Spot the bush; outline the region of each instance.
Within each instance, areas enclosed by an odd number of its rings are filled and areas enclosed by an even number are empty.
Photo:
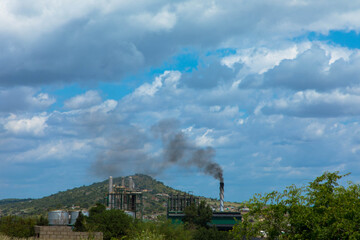
[[[205,201],[201,201],[198,207],[194,204],[189,205],[191,206],[186,207],[184,212],[186,216],[182,219],[184,223],[186,223],[189,228],[196,228],[201,227],[206,228],[208,227],[208,223],[210,223],[212,218],[212,211],[209,205],[207,205]]]
[[[35,225],[37,220],[34,218],[26,218],[15,216],[5,216],[0,219],[0,232],[1,232],[10,237],[25,238],[31,237],[35,235],[34,228]]]
[[[212,228],[200,228],[196,230],[193,239],[196,240],[228,240],[232,239],[230,234],[228,233],[230,232],[223,231],[219,231],[214,227]]]
[[[140,221],[136,223],[136,229],[137,233],[135,233],[134,237],[135,237],[139,236],[135,234],[144,232],[146,233],[150,232],[157,236],[161,237],[164,236],[164,239],[169,240],[185,240],[192,239],[192,235],[193,235],[192,231],[185,229],[183,224],[179,225],[176,225],[172,224],[170,220],[157,220],[159,221],[145,222],[140,222]]]
[[[109,240],[112,238],[120,238],[131,234],[134,230],[134,220],[129,216],[121,210],[108,210],[100,213],[93,214],[88,218],[87,223],[86,229],[89,231],[99,232],[103,232],[104,239]]]

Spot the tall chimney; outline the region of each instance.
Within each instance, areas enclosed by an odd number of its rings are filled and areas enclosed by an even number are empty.
[[[135,186],[134,182],[131,176],[129,178],[129,188],[130,190],[134,190]]]
[[[121,186],[124,187],[125,187],[125,178],[123,176],[122,179]]]
[[[220,182],[220,211],[223,212],[224,210],[224,182]]]
[[[112,197],[113,189],[113,179],[111,175],[109,178],[109,200],[108,198],[109,202],[109,208],[112,209],[113,207]]]

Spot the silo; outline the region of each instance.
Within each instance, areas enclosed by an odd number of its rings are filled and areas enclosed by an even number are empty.
[[[56,211],[51,211],[48,213],[48,217],[49,225],[68,225],[69,223],[69,213],[67,211],[61,210],[54,210]]]
[[[70,214],[70,225],[74,225],[79,215],[80,211],[71,211]]]

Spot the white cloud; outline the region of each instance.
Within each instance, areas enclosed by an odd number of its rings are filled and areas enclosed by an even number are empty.
[[[213,146],[214,140],[211,136],[208,136],[209,132],[210,133],[214,131],[211,129],[207,129],[205,133],[203,135],[199,136],[195,139],[196,144],[202,147]]]
[[[215,106],[211,106],[209,110],[212,112],[219,112],[221,110],[221,106],[217,105],[213,105]]]
[[[134,27],[139,27],[143,28],[148,29],[151,31],[155,31],[164,30],[168,31],[172,29],[176,23],[176,16],[174,13],[170,12],[165,8],[162,9],[162,10],[156,13],[149,13],[149,12],[131,16],[130,15],[129,20]]]
[[[89,109],[89,112],[93,112],[92,113],[96,112],[100,112],[107,113],[113,110],[117,107],[118,103],[117,101],[113,100],[107,100],[102,103],[98,105],[94,106]]]
[[[238,49],[236,54],[228,56],[222,59],[222,63],[229,67],[233,67],[234,63],[240,63],[244,64],[249,69],[246,74],[253,73],[257,73],[261,74],[276,66],[285,59],[294,59],[300,53],[310,48],[311,44],[307,42],[299,45],[294,45],[290,47],[283,49],[254,48],[244,49]]]
[[[10,132],[16,134],[28,134],[36,136],[40,136],[44,134],[44,131],[47,126],[46,122],[48,118],[48,116],[35,116],[31,118],[27,119],[17,119],[15,115],[12,115],[4,126],[5,129]]]
[[[165,84],[166,87],[176,89],[176,87],[181,76],[181,73],[177,71],[165,71],[164,73],[159,76],[155,77],[155,80],[151,83],[153,84],[145,83],[136,89],[133,94],[134,96],[135,97],[148,96],[152,97],[153,96],[159,91],[161,87]]]
[[[64,107],[68,109],[73,109],[86,108],[100,103],[101,102],[101,98],[98,92],[96,91],[90,90],[85,93],[74,97],[69,99],[64,102]]]
[[[360,115],[360,96],[341,92],[337,90],[329,93],[320,93],[313,90],[308,90],[306,91],[301,91],[296,93],[292,96],[288,98],[283,98],[276,100],[268,104],[262,108],[262,112],[269,114],[283,114],[292,116],[303,117],[334,117],[355,116]]]
[[[299,90],[314,89],[320,91],[328,91],[339,88],[352,87],[358,87],[360,83],[358,76],[360,72],[357,66],[360,61],[360,56],[358,50],[350,50],[338,47],[334,47],[321,44],[313,44],[311,48],[299,54],[294,59],[284,59],[277,65],[262,74],[248,74],[245,70],[245,75],[241,78],[241,71],[238,73],[240,78],[235,85],[241,88],[285,88],[293,90]]]
[[[91,152],[91,149],[89,145],[90,142],[87,140],[52,140],[51,142],[45,143],[34,148],[30,149],[26,151],[21,154],[14,155],[8,158],[9,161],[14,162],[21,162],[19,163],[29,162],[33,163],[38,162],[45,162],[57,160],[65,162],[73,161],[74,158],[83,158],[85,152]]]

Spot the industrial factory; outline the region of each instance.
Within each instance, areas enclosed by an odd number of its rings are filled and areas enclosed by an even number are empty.
[[[108,186],[108,193],[106,194],[105,201],[107,209],[118,209],[123,211],[134,218],[143,219],[143,191],[137,189],[132,176],[128,177],[125,185],[125,178],[121,178],[121,184],[117,185],[113,183],[113,179],[110,175]],[[49,226],[37,226],[35,230],[37,238],[46,239],[57,234],[61,239],[77,239],[80,235],[83,237],[87,237],[86,233],[72,232],[71,230],[75,223],[81,211],[76,211],[56,210],[48,213]],[[171,220],[173,224],[181,224],[182,220],[185,215],[185,208],[191,205],[199,206],[201,198],[190,194],[182,193],[184,194],[174,194],[166,195],[167,199],[166,204],[167,210],[167,218]],[[230,230],[237,221],[241,221],[241,212],[234,212],[224,211],[224,182],[221,180],[219,187],[219,194],[220,200],[218,205],[219,207],[213,211],[212,219],[209,225],[214,226],[220,230]],[[96,233],[95,239],[102,239],[102,233]],[[82,211],[83,215],[87,216],[90,214],[86,211]]]
[[[143,215],[143,203],[142,192],[138,190],[135,190],[135,184],[131,176],[129,178],[129,183],[127,188],[125,185],[125,180],[126,179],[122,178],[121,186],[114,185],[112,176],[110,176],[109,181],[109,192],[107,196],[107,205],[108,209],[119,209],[132,216],[132,217],[142,219]]]
[[[125,180],[123,177],[120,186],[118,186],[113,184],[113,179],[110,175],[109,182],[109,191],[106,198],[107,202],[107,209],[120,209],[124,211],[135,218],[143,219],[143,196],[141,190],[136,190],[134,181],[130,175],[128,181],[128,186],[125,186]],[[185,208],[193,204],[198,206],[200,202],[200,198],[190,194],[173,194],[168,197],[167,206],[167,218],[171,220],[174,224],[178,224],[182,222],[182,218],[185,216],[184,212]],[[230,230],[236,222],[241,220],[241,212],[224,212],[224,182],[221,180],[219,189],[220,205],[218,211],[214,211],[211,223],[210,224],[216,227],[220,230]]]
[[[200,198],[189,194],[185,194],[181,195],[173,195],[169,196],[168,202],[167,215],[168,219],[171,219],[172,223],[177,224],[181,223],[182,219],[185,215],[184,211],[186,207],[190,206],[192,204],[198,206],[200,202]],[[241,221],[241,212],[224,212],[224,182],[220,182],[220,206],[219,211],[214,211],[210,225],[215,227],[220,230],[230,230],[234,225],[237,221]]]

